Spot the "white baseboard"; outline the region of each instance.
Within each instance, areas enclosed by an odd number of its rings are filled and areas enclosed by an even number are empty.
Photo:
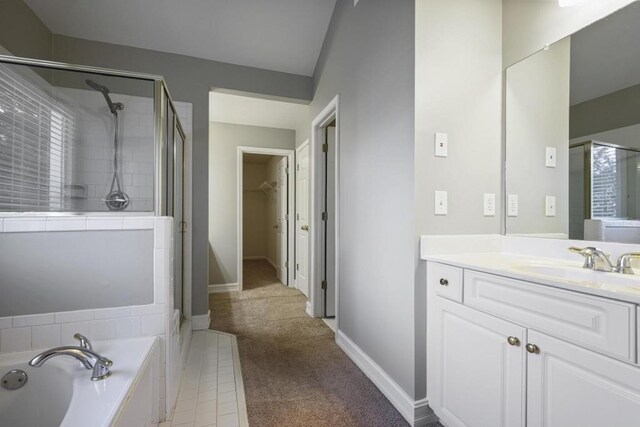
[[[237,283],[228,283],[226,284],[212,284],[208,285],[208,294],[217,293],[230,292],[235,291],[239,291],[239,284]]]
[[[309,301],[307,301],[305,310],[307,314],[311,317],[314,317],[312,307]]]
[[[211,314],[210,310],[208,310],[206,315],[196,315],[192,316],[192,329],[195,330],[205,330],[209,329]]]
[[[439,421],[437,417],[429,407],[427,399],[423,399],[415,401],[378,365],[352,341],[342,332],[342,331],[338,331],[336,335],[336,341],[338,345],[347,355],[365,374],[385,396],[408,422],[412,426],[424,426]]]

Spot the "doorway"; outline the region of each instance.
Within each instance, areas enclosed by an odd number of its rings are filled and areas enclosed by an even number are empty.
[[[308,315],[336,320],[328,323],[334,330],[339,329],[339,266],[338,261],[339,239],[339,131],[339,99],[337,95],[313,121],[310,148],[310,175],[311,179],[310,236],[310,283]]]
[[[251,147],[238,147],[238,283],[239,291],[243,290],[243,269],[245,261],[262,261],[267,263],[274,269],[279,281],[286,286],[293,286],[293,268],[290,268],[294,245],[294,221],[289,219],[294,209],[294,191],[293,174],[289,172],[289,165],[293,164],[293,150],[274,149]]]

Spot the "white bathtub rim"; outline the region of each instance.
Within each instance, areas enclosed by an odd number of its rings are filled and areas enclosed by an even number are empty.
[[[102,381],[92,382],[90,372],[73,360],[66,357],[57,359],[53,359],[49,362],[63,369],[73,376],[73,383],[74,391],[66,414],[59,427],[77,427],[81,425],[88,425],[104,427],[113,425],[117,423],[117,419],[122,413],[131,394],[140,380],[145,369],[150,362],[153,349],[158,345],[158,337],[138,337],[105,341],[97,341],[93,343],[96,351],[113,360],[114,364],[113,369],[114,373],[135,371],[135,375],[123,376],[114,376]],[[10,364],[25,364],[42,350],[32,350],[26,352],[6,353],[0,354],[0,365]],[[112,351],[125,348],[130,349],[134,352],[126,355]],[[90,394],[82,392],[78,388],[95,391]]]

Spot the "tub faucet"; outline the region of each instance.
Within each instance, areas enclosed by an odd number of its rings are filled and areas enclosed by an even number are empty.
[[[618,270],[612,263],[608,255],[601,250],[595,247],[588,247],[582,248],[574,247],[570,247],[569,251],[582,255],[584,258],[583,268],[591,269],[595,271],[610,272],[614,272]]]
[[[93,350],[93,346],[89,339],[85,336],[79,333],[75,333],[77,334],[74,334],[74,338],[79,341],[79,346],[86,349],[94,351]]]
[[[85,368],[92,371],[91,381],[97,381],[102,380],[110,376],[111,372],[109,368],[113,365],[112,361],[87,348],[76,346],[63,346],[50,349],[43,352],[34,357],[29,363],[30,366],[37,367],[41,367],[45,362],[54,357],[59,356],[69,356],[73,357],[82,363]]]

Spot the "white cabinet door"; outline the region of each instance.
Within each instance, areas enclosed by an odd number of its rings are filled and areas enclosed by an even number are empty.
[[[534,331],[528,332],[528,342],[538,347],[539,353],[528,353],[527,398],[527,427],[569,427],[636,426],[640,425],[640,372],[638,368]]]
[[[439,297],[435,297],[433,326],[430,330],[428,366],[428,397],[430,405],[446,427],[513,427],[524,426],[525,374],[526,352],[523,347],[526,342],[526,329],[522,327]],[[508,343],[508,337],[517,338],[518,342],[515,346]]]

